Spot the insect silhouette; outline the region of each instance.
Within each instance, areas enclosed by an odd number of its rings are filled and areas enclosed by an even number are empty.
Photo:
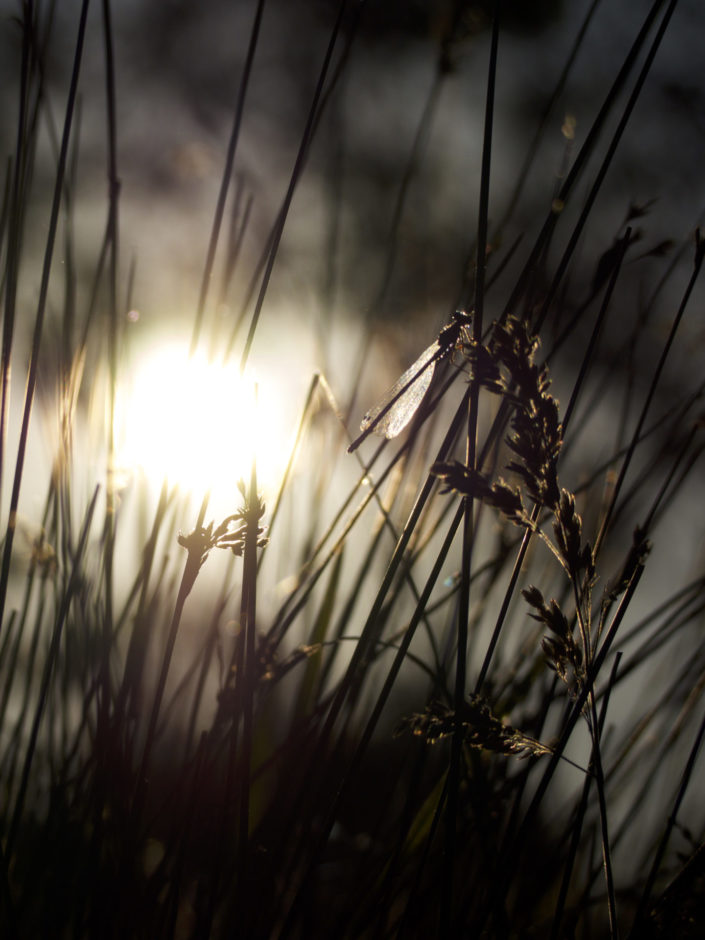
[[[360,425],[361,434],[347,447],[350,454],[373,432],[389,439],[396,437],[412,419],[430,386],[437,363],[455,350],[462,342],[464,334],[472,321],[471,315],[456,310],[451,321],[442,329],[437,338],[400,377],[375,406],[365,414]]]

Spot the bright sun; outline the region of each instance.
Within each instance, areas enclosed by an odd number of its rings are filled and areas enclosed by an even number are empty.
[[[261,491],[273,488],[284,469],[289,436],[282,427],[281,413],[272,397],[272,387],[262,375],[256,391],[253,378],[241,378],[236,365],[210,361],[198,352],[190,357],[184,347],[173,345],[154,349],[137,364],[118,413],[119,462],[126,467],[140,467],[150,480],[159,483],[166,477],[169,483],[200,497],[208,491],[214,494],[233,493],[238,479],[249,479],[253,452],[256,456],[258,479]]]

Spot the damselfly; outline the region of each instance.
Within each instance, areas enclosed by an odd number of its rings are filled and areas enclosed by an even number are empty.
[[[436,364],[458,347],[472,320],[471,316],[461,311],[455,311],[452,321],[444,327],[437,338],[400,377],[377,404],[365,414],[360,426],[361,433],[348,448],[348,452],[353,452],[372,431],[389,439],[396,437],[406,426],[416,412],[431,384]]]

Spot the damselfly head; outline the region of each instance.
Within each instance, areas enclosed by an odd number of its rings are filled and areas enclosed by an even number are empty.
[[[438,342],[442,349],[449,351],[453,350],[462,344],[465,339],[469,338],[472,322],[472,314],[461,310],[456,310],[453,314],[451,320],[441,331],[438,338]]]

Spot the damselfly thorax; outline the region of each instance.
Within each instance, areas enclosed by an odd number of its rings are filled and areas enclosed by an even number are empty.
[[[348,448],[348,452],[352,452],[373,432],[389,439],[396,437],[409,423],[419,407],[431,384],[437,363],[463,344],[464,340],[469,338],[466,333],[472,321],[471,315],[456,310],[451,321],[442,329],[437,338],[400,377],[375,406],[365,414],[360,425],[361,433]]]

